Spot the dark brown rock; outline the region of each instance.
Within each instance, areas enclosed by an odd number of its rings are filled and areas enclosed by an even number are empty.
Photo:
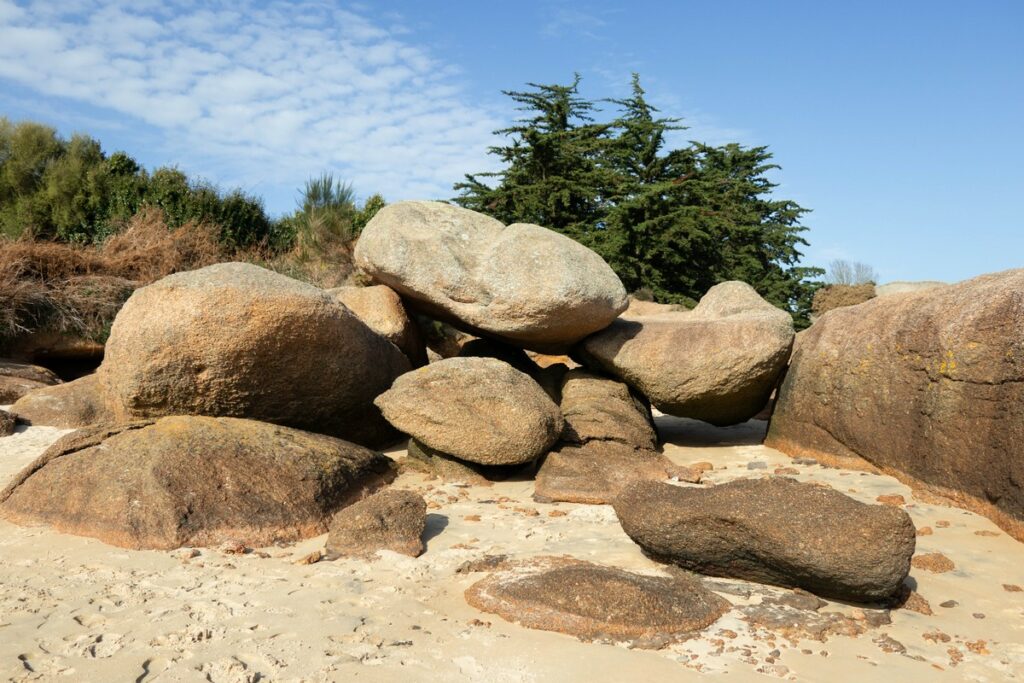
[[[62,381],[49,370],[40,366],[4,360],[0,360],[0,405],[12,404],[29,392],[43,387],[58,384]]]
[[[332,514],[393,477],[390,460],[381,454],[335,438],[265,423],[229,418],[177,416],[116,426],[99,426],[80,430],[63,437],[23,471],[0,495],[0,514],[11,522],[28,525],[49,525],[62,532],[98,538],[106,543],[132,548],[172,549],[183,546],[215,547],[230,541],[252,547],[293,541],[324,533]]]
[[[765,407],[788,358],[794,335],[791,316],[762,299],[750,286],[740,282],[724,282],[710,289],[694,310],[644,317],[620,318],[607,328],[590,336],[577,347],[576,354],[584,364],[620,379],[648,398],[653,405],[666,414],[697,419],[717,425],[728,425],[743,422],[758,414]]]
[[[382,445],[398,438],[371,401],[411,366],[402,351],[372,330],[325,291],[250,264],[224,263],[169,276],[135,291],[116,318],[107,344],[104,362],[98,371],[102,392],[115,418],[122,420],[181,414],[242,417],[333,435],[365,444]]]
[[[434,449],[459,459],[484,465],[511,465],[529,462],[546,452],[562,432],[563,422],[559,409],[531,378],[502,361],[490,358],[449,358],[400,376],[388,391],[379,396],[375,402],[395,427]]]
[[[471,586],[464,594],[468,603],[476,608],[529,628],[565,633],[586,641],[626,643],[634,647],[657,648],[689,638],[712,624],[730,609],[729,602],[706,589],[697,578],[679,575],[670,577],[646,576],[564,557],[560,558],[538,558],[529,562],[512,564]]]
[[[16,422],[14,415],[11,414],[4,410],[0,409],[0,437],[8,436],[14,433]]]
[[[856,602],[884,602],[896,598],[907,575],[915,546],[915,529],[907,512],[885,505],[866,505],[832,489],[780,477],[765,479],[743,479],[707,488],[685,488],[654,482],[633,482],[613,503],[624,531],[652,557],[698,572],[808,590],[821,596]]]
[[[99,423],[115,421],[102,397],[96,375],[92,374],[69,382],[41,388],[31,392],[20,399],[10,408],[22,421],[35,426],[49,426],[61,428],[79,428]]]
[[[389,488],[374,494],[339,511],[330,522],[326,551],[328,557],[356,555],[361,556],[371,555],[380,550],[388,550],[414,557],[419,556],[425,550],[422,538],[426,523],[426,502],[422,496],[414,492]]]
[[[877,468],[915,487],[987,516],[1019,540],[1024,540],[1024,459],[1018,457],[1024,429],[1024,270],[1013,270],[980,277],[949,286],[877,298],[853,308],[836,309],[805,331],[780,389],[766,444],[794,456],[808,456],[833,465]]]
[[[563,445],[547,455],[536,477],[534,498],[544,502],[558,501],[591,504],[609,504],[630,484],[638,480],[661,481],[669,477],[672,463],[659,452],[649,449],[637,449],[625,444],[612,441],[590,441],[579,446]]]

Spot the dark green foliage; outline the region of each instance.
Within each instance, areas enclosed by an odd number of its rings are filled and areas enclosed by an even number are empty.
[[[188,222],[209,222],[220,226],[222,243],[235,248],[273,242],[276,234],[260,200],[236,190],[225,194],[205,183],[193,181],[175,168],[160,168],[149,174],[123,151],[105,156],[96,140],[84,135],[75,135],[69,140],[62,139],[53,128],[30,122],[13,123],[0,117],[0,234],[15,237],[27,233],[43,238],[82,243],[99,243],[147,204],[164,210],[169,228],[176,228]]]
[[[715,147],[694,142],[680,149],[665,151],[665,134],[680,129],[679,119],[657,117],[635,75],[630,98],[609,101],[619,108],[619,116],[608,124],[594,123],[595,104],[578,96],[579,76],[569,86],[532,84],[529,92],[505,92],[534,115],[501,132],[511,143],[489,149],[507,165],[501,173],[470,175],[455,186],[458,204],[493,216],[506,223],[527,222],[543,225],[573,237],[603,255],[629,290],[649,289],[657,301],[692,304],[716,283],[734,279],[746,281],[770,302],[791,311],[798,326],[805,326],[816,284],[806,280],[821,273],[820,269],[799,267],[802,226],[799,219],[807,211],[792,201],[773,199],[767,173],[776,168],[766,147],[747,148],[734,144]],[[498,181],[493,187],[484,182],[490,176]]]

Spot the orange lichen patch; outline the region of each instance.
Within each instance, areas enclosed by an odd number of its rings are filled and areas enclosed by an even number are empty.
[[[922,634],[922,638],[928,641],[935,643],[941,642],[946,643],[951,641],[951,636],[941,631],[938,630]]]
[[[886,505],[897,507],[907,504],[903,496],[898,494],[883,494],[876,497],[876,502]]]
[[[947,653],[950,657],[950,661],[949,663],[951,667],[955,667],[961,663],[964,657],[962,652],[958,649],[954,647],[947,648]]]
[[[987,647],[987,641],[980,639],[976,641],[967,641],[965,644],[968,650],[975,654],[984,655],[991,654]]]
[[[911,563],[914,568],[920,569],[936,573],[943,573],[951,571],[956,568],[954,563],[947,557],[941,553],[928,553],[914,556]]]

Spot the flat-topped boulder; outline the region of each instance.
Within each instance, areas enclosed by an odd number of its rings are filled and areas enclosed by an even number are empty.
[[[556,441],[563,428],[563,420],[558,407],[533,379],[498,359],[469,357],[444,359],[401,376],[376,401],[386,418],[398,429],[433,449],[462,460],[483,465],[514,465],[529,462],[544,454]]]
[[[662,454],[652,449],[639,449],[618,442],[596,440],[577,445],[562,444],[546,456],[536,476],[534,499],[541,502],[552,502],[556,501],[589,504],[609,504],[629,485],[638,480],[653,481],[662,481],[668,478],[673,469],[673,464]]]
[[[413,367],[417,367],[427,364],[426,346],[418,327],[407,313],[398,294],[385,285],[367,286],[369,287],[345,286],[327,290],[337,300],[343,304],[370,328],[395,345],[406,355]]]
[[[437,202],[407,201],[387,206],[377,213],[362,232],[354,253],[357,266],[375,280],[396,290],[410,305],[432,317],[449,322],[479,336],[488,336],[540,351],[564,349],[593,332],[606,327],[627,305],[625,288],[610,267],[597,254],[568,237],[539,226],[527,224],[504,225],[497,220],[463,208]]]
[[[11,411],[22,421],[34,426],[48,426],[66,429],[75,429],[105,422],[116,421],[104,401],[96,374],[91,374],[69,382],[39,388],[25,395],[11,406]]]
[[[620,319],[604,330],[588,337],[577,348],[578,358],[588,366],[605,372],[625,382],[648,398],[655,407],[667,414],[698,419],[717,425],[737,424],[753,417],[764,408],[788,359],[795,332],[790,315],[766,302],[750,286],[740,282],[727,282],[712,287],[693,310]]]
[[[399,375],[411,369],[406,356],[323,290],[247,263],[225,263],[172,275],[135,291],[115,319],[98,374],[102,392],[115,419],[124,420],[179,414],[243,417],[329,434],[369,445],[383,445],[397,436],[371,402]]]
[[[735,578],[805,590],[827,597],[855,602],[889,602],[897,598],[908,575],[916,541],[914,525],[906,511],[885,505],[867,505],[835,490],[782,477],[762,479],[743,479],[706,488],[684,487],[645,481],[631,483],[612,504],[625,532],[651,557],[703,574]]]
[[[12,404],[23,396],[32,391],[43,387],[58,384],[62,381],[56,374],[46,368],[35,365],[0,359],[0,405]]]
[[[617,568],[598,565],[565,557],[541,557],[526,561],[499,565],[494,573],[468,588],[464,596],[471,606],[528,628],[560,632],[588,641],[627,643],[632,647],[659,649],[671,643],[686,640],[711,625],[730,609],[729,602],[707,589],[694,577],[676,575],[669,577],[640,575]]]
[[[1024,437],[1024,270],[1010,270],[940,287],[878,297],[856,307],[834,310],[803,332],[778,396],[766,443],[792,456],[806,456],[843,466],[876,467],[910,484],[987,516],[1019,540],[1024,541],[1024,459],[1019,456]]]
[[[326,532],[332,514],[393,478],[392,462],[384,455],[339,439],[251,420],[189,416],[176,416],[121,425],[87,428],[64,436],[25,469],[0,494],[0,516],[21,525],[45,525],[65,533],[98,538],[106,543],[131,548],[170,549],[185,546],[215,547],[229,541],[255,547],[299,540]]]

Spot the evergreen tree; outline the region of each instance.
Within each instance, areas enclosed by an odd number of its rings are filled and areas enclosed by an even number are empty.
[[[578,95],[579,76],[568,86],[530,84],[532,92],[505,92],[535,115],[497,133],[511,138],[510,144],[489,149],[507,165],[500,173],[469,175],[456,186],[458,204],[489,214],[506,223],[521,221],[540,224],[568,235],[593,248],[607,260],[629,290],[650,289],[657,301],[693,304],[713,285],[732,278],[748,282],[767,300],[790,311],[799,327],[805,325],[815,284],[806,280],[821,273],[819,269],[799,267],[803,208],[792,201],[770,198],[774,186],[765,174],[776,168],[766,147],[747,148],[734,144],[715,147],[694,142],[683,148],[665,151],[667,132],[685,129],[679,119],[659,117],[634,73],[630,98],[609,100],[621,110],[619,116],[608,124],[595,123],[591,115],[597,107]],[[480,178],[496,178],[499,182],[492,188]]]

